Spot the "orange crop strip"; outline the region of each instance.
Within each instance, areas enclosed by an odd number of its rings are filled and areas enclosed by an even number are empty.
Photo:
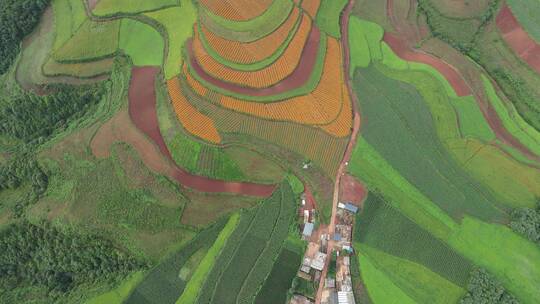
[[[227,96],[222,96],[221,103],[226,108],[263,118],[284,121],[290,121],[303,124],[314,125],[326,125],[332,123],[342,111],[342,103],[350,103],[348,95],[342,96],[341,92],[342,86],[342,61],[341,48],[339,43],[336,39],[329,37],[325,59],[323,73],[317,87],[309,94],[297,97],[284,101],[266,104],[246,101]],[[336,134],[343,134],[343,132],[336,132]]]
[[[311,18],[304,14],[298,31],[287,48],[279,58],[269,66],[256,71],[239,71],[228,67],[220,63],[207,53],[200,40],[196,32],[192,45],[193,51],[193,55],[205,72],[215,78],[231,83],[247,87],[258,88],[264,88],[269,87],[277,83],[293,73],[302,55],[304,47],[311,32],[312,24]]]
[[[315,18],[317,14],[320,4],[321,0],[303,0],[301,4],[303,10],[309,14],[312,18]],[[333,0],[329,0],[331,1]]]
[[[351,133],[352,121],[352,109],[351,100],[346,86],[342,84],[342,94],[343,98],[342,103],[342,107],[341,111],[336,119],[328,125],[320,126],[319,127],[326,132],[337,137],[345,137]]]
[[[182,91],[179,80],[175,77],[167,81],[168,91],[172,101],[173,107],[179,120],[186,130],[192,134],[205,140],[214,143],[221,143],[221,138],[214,124],[213,120],[201,113],[188,102]]]
[[[253,42],[245,43],[224,39],[208,30],[202,23],[201,26],[201,32],[199,34],[204,36],[209,46],[223,58],[231,61],[243,64],[251,64],[262,60],[274,54],[285,41],[295,26],[301,11],[298,7],[294,7],[288,19],[275,31],[271,34]],[[197,33],[197,25],[195,31]]]
[[[273,0],[199,0],[201,4],[215,14],[230,20],[241,21],[252,19],[263,14],[268,8],[272,4]]]
[[[201,96],[205,96],[208,91],[208,89],[202,85],[202,84],[192,77],[188,70],[187,66],[184,62],[183,67],[183,71],[186,78],[187,82],[194,92]]]

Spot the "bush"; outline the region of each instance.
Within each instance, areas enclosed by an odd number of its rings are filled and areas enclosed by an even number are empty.
[[[472,304],[483,303],[498,304],[496,303],[505,304],[515,304],[519,303],[515,297],[506,291],[504,287],[497,281],[486,271],[483,269],[475,269],[472,273],[468,288],[468,292],[460,302],[462,304]]]
[[[19,46],[24,37],[33,31],[39,22],[40,16],[51,0],[2,0],[0,3],[0,74],[4,74],[9,68],[19,53]]]
[[[540,245],[540,201],[537,209],[525,208],[516,209],[512,212],[510,226],[512,230],[522,235],[531,241],[536,243]]]

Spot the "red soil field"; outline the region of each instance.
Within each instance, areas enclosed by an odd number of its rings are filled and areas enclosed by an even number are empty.
[[[507,5],[504,5],[496,19],[497,26],[501,32],[503,37],[506,42],[521,59],[537,72],[540,73],[540,45],[535,42],[521,26]]]
[[[164,141],[159,129],[156,110],[155,81],[156,76],[159,71],[158,67],[135,67],[133,71],[129,91],[129,113],[132,120],[136,127],[152,140],[156,144],[163,155],[169,160],[174,163],[170,153]],[[251,183],[228,182],[224,181],[216,180],[190,174],[175,165],[169,174],[181,184],[187,187],[204,192],[220,192],[233,193],[251,196],[266,197],[270,196],[275,189],[275,185],[262,185]],[[153,151],[148,151],[144,149],[138,152],[144,154]]]
[[[194,72],[206,82],[234,93],[252,96],[269,96],[283,93],[301,87],[308,81],[316,62],[319,48],[320,38],[320,30],[314,25],[309,37],[304,47],[300,60],[293,73],[278,83],[269,87],[260,89],[243,87],[243,86],[232,84],[219,79],[214,78],[206,73],[194,58],[192,50],[192,40],[188,41],[186,46],[189,54],[191,70],[192,74]]]
[[[364,185],[363,185],[352,176],[348,174],[341,176],[339,195],[340,201],[345,202],[350,202],[356,205],[361,206],[361,205],[367,194],[367,190]]]
[[[405,60],[427,64],[438,70],[449,82],[454,89],[457,95],[461,97],[471,95],[472,93],[471,89],[455,68],[439,58],[434,57],[427,54],[413,51],[408,48],[405,42],[398,37],[385,31],[383,39],[399,57]]]

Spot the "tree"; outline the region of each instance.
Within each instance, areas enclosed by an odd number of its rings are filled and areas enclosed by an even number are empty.
[[[461,299],[460,303],[463,304],[518,304],[518,300],[505,289],[500,282],[496,281],[486,270],[480,268],[473,270],[468,286],[468,293]]]

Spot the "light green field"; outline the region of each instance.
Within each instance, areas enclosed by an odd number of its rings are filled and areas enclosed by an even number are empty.
[[[480,139],[486,142],[489,142],[495,139],[495,135],[486,121],[473,96],[468,96],[463,98],[457,98],[451,99],[452,104],[456,110],[459,121],[459,128],[463,137],[466,138],[475,138]]]
[[[53,55],[54,59],[61,62],[68,62],[87,61],[105,58],[111,56],[117,51],[119,38],[120,24],[119,20],[104,22],[94,22],[87,19],[70,39],[65,42]]]
[[[380,42],[385,31],[378,25],[374,23],[354,17],[351,17],[349,21],[349,41],[351,56],[351,60],[350,67],[351,77],[357,67],[367,67],[373,61],[382,59],[382,55],[381,51]]]
[[[416,304],[417,302],[412,299],[390,280],[385,274],[385,273],[377,268],[371,259],[360,251],[358,254],[359,263],[363,281],[366,287],[371,300],[375,304]],[[356,244],[355,245],[355,250],[360,250],[361,246]]]
[[[144,277],[144,272],[140,271],[133,274],[120,285],[114,289],[108,292],[93,298],[85,302],[85,304],[101,304],[105,303],[110,304],[119,304],[123,303],[133,289],[141,282]]]
[[[217,258],[229,237],[235,229],[239,221],[240,217],[239,212],[232,215],[223,229],[219,234],[216,240],[203,259],[188,283],[179,299],[176,302],[176,304],[190,304],[195,303],[200,290],[207,276],[210,272]]]
[[[153,11],[158,10],[162,8],[168,7],[175,6],[179,5],[180,0],[154,0],[150,1],[146,0],[99,0],[92,12],[92,14],[98,16],[113,16],[125,14],[135,14],[143,12]]]
[[[193,35],[193,24],[195,23],[197,16],[197,12],[191,0],[182,0],[180,7],[175,7],[144,14],[160,23],[165,28],[166,32],[161,34],[166,36],[168,43],[168,52],[164,64],[165,79],[169,79],[179,74],[181,70],[183,60],[182,51],[186,40]]]
[[[465,294],[465,290],[442,277],[425,266],[412,262],[408,260],[390,255],[364,244],[356,243],[354,248],[370,261],[371,265],[379,271],[381,276],[385,276],[389,280],[406,295],[418,303],[440,303],[453,304],[458,302],[461,297]],[[360,267],[363,278],[369,280],[370,273],[364,273],[363,268],[362,259],[361,258]]]
[[[513,14],[519,22],[520,24],[534,40],[538,43],[540,43],[540,1],[536,0],[508,0],[506,1],[510,8]]]
[[[55,36],[54,50],[58,49],[74,34],[87,18],[83,2],[79,0],[54,0],[52,3],[53,12],[54,12],[55,32],[56,38]]]
[[[325,32],[331,36],[338,38],[341,36],[340,23],[340,19],[341,13],[349,1],[346,0],[322,0],[316,16],[316,22],[320,29]]]
[[[164,46],[163,37],[152,27],[142,22],[127,18],[121,20],[119,47],[131,58],[134,66],[161,66],[163,62]]]

